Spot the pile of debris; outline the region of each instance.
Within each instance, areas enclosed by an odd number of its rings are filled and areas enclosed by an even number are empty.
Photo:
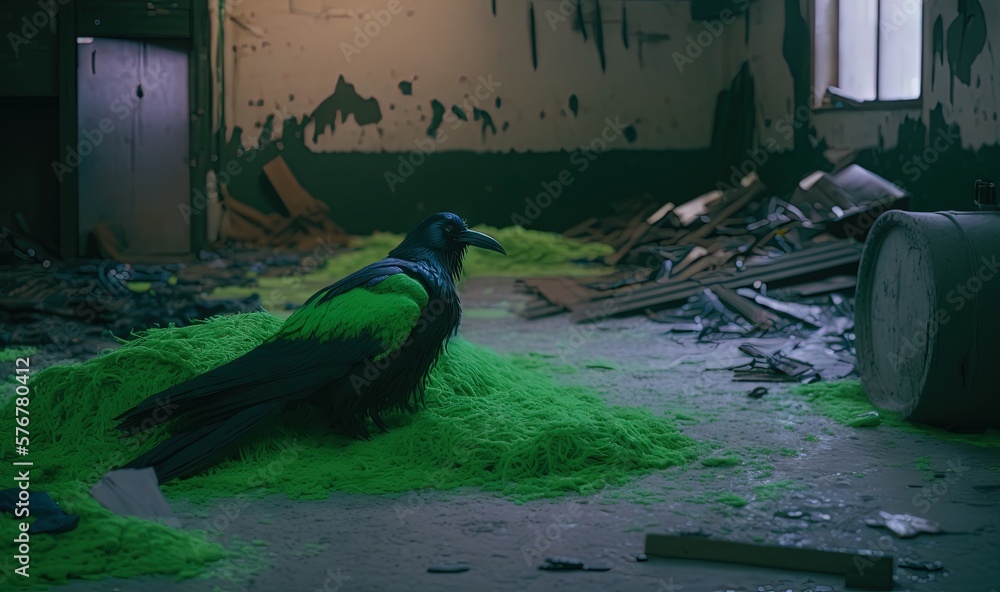
[[[260,309],[260,300],[255,296],[241,299],[209,300],[203,296],[217,286],[243,284],[248,270],[221,272],[209,260],[195,264],[128,264],[105,259],[80,259],[69,264],[56,260],[45,266],[29,263],[0,267],[0,347],[15,345],[53,345],[68,349],[93,339],[100,341],[108,330],[117,337],[127,338],[132,331],[172,324],[183,327],[193,320],[231,312],[247,312]]]
[[[329,207],[309,194],[300,184],[280,155],[263,167],[263,171],[277,193],[288,212],[288,217],[278,213],[266,214],[234,198],[223,184],[220,189],[225,209],[221,222],[220,236],[222,240],[252,247],[282,247],[292,249],[314,249],[317,239],[330,243],[344,245],[348,243],[348,234],[328,216]]]
[[[541,297],[521,312],[525,318],[537,318],[568,311],[575,322],[599,321],[609,317],[646,312],[652,319],[673,324],[690,323],[690,330],[703,330],[704,309],[715,309],[723,327],[739,316],[735,332],[779,330],[794,321],[817,325],[816,309],[767,297],[767,286],[788,288],[785,292],[807,297],[853,288],[863,241],[874,219],[885,210],[904,207],[909,197],[904,190],[853,163],[831,173],[816,172],[802,180],[790,195],[776,196],[753,174],[745,177],[737,188],[715,190],[682,204],[651,205],[631,216],[620,214],[602,219],[592,218],[568,230],[565,235],[582,240],[606,242],[617,249],[604,263],[617,266],[618,272],[598,278],[551,277],[522,279],[523,285]],[[686,309],[663,314],[662,308],[686,305]]]

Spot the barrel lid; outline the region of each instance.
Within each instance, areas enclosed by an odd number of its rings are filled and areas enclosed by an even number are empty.
[[[925,383],[933,349],[936,291],[928,239],[920,216],[912,213],[893,211],[882,215],[873,226],[863,252],[859,272],[856,306],[859,368],[863,386],[870,399],[880,408],[897,412],[905,416],[909,415],[918,403]]]

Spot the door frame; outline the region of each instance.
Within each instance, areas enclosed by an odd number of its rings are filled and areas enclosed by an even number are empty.
[[[117,25],[100,32],[100,37],[140,39],[188,39],[189,115],[189,192],[188,197],[191,253],[207,247],[207,204],[192,203],[196,190],[204,196],[207,173],[212,168],[211,111],[212,82],[209,55],[210,48],[209,7],[206,0],[191,0],[187,27],[172,26],[161,32],[156,30],[155,22],[132,16],[131,24],[142,23],[131,27],[128,18],[108,19]],[[66,147],[75,147],[79,141],[77,59],[79,28],[77,21],[77,2],[71,2],[61,7],[57,16],[59,119],[59,159],[63,159]],[[67,259],[79,256],[79,183],[78,168],[74,167],[65,173],[59,188],[60,255]],[[145,6],[139,6],[138,16],[145,13]]]

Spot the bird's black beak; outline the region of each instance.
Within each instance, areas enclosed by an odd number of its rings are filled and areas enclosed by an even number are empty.
[[[497,252],[506,255],[505,251],[499,242],[487,235],[479,232],[467,229],[458,234],[455,239],[458,242],[485,249]]]

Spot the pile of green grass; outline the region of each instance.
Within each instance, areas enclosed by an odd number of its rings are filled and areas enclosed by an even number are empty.
[[[560,385],[543,372],[531,370],[489,351],[456,338],[433,372],[427,388],[427,408],[418,414],[386,418],[395,428],[366,442],[338,437],[308,408],[281,417],[235,455],[208,472],[164,487],[167,497],[201,501],[224,497],[281,493],[296,499],[322,499],[332,491],[377,494],[428,488],[448,490],[466,486],[494,492],[517,501],[596,491],[607,485],[622,485],[637,475],[685,463],[697,455],[698,446],[666,420],[643,410],[609,407],[601,397],[582,388]],[[44,582],[60,582],[72,577],[174,573],[181,577],[198,571],[204,563],[222,557],[222,551],[201,536],[138,520],[112,516],[87,498],[85,492],[106,471],[125,463],[166,435],[161,431],[146,439],[121,440],[113,430],[112,418],[147,396],[236,358],[274,333],[282,320],[264,312],[218,318],[181,328],[154,329],[141,334],[118,349],[73,366],[56,366],[39,373],[31,382],[32,489],[49,491],[67,511],[81,514],[80,528],[61,535],[37,535],[33,555],[35,574]],[[0,425],[1,477],[11,484],[13,421]],[[0,536],[13,536],[17,523],[9,516],[0,519]],[[13,418],[9,400],[1,413]],[[156,560],[136,561],[137,553]]]

